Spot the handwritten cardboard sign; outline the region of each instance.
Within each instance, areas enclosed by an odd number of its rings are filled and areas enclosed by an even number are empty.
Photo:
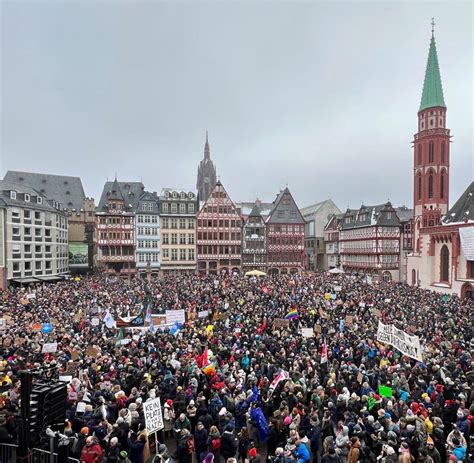
[[[289,320],[287,319],[275,318],[273,324],[273,328],[276,330],[281,328],[285,328],[289,327]]]
[[[88,347],[86,350],[86,356],[92,357],[96,357],[98,353],[98,350],[92,347]]]

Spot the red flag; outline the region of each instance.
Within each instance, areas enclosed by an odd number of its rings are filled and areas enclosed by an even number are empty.
[[[263,286],[262,289],[263,292],[267,294],[269,293],[269,291],[267,287],[265,286]]]
[[[260,334],[264,331],[267,325],[267,322],[265,318],[261,326],[257,329],[257,333]]]

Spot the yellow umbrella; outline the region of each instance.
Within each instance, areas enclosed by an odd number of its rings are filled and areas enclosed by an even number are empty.
[[[245,273],[246,276],[266,276],[266,273],[262,271],[258,270],[253,270]]]

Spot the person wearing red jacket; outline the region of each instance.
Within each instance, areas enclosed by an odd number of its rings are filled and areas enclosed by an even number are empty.
[[[93,436],[89,436],[86,441],[86,443],[81,453],[80,463],[101,463],[102,459],[102,454],[103,452],[101,447],[98,443]]]

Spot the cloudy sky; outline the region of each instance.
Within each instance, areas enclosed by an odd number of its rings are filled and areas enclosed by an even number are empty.
[[[212,157],[224,184],[234,200],[272,199],[287,182],[301,208],[331,197],[341,209],[390,200],[397,205],[412,205],[412,142],[431,33],[430,18],[435,16],[437,45],[445,98],[448,108],[448,127],[452,130],[451,173],[451,205],[473,178],[473,8],[471,2],[336,2],[120,1],[3,1],[1,5],[1,176],[9,169],[81,176],[87,194],[99,199],[104,182],[117,174],[119,180],[142,181],[151,192],[166,187],[195,188],[197,164],[202,157],[205,131],[209,130]]]

